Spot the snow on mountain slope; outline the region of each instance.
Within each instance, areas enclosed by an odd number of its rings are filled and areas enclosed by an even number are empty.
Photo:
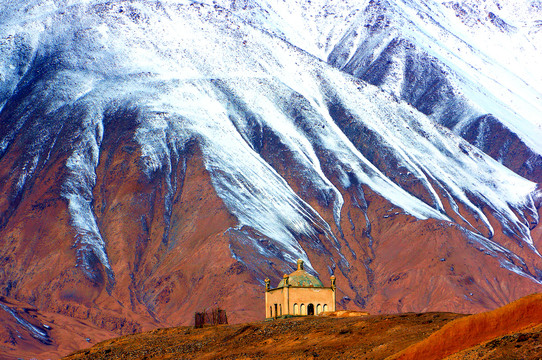
[[[536,170],[542,162],[542,125],[539,114],[542,109],[542,75],[539,62],[542,41],[540,29],[542,14],[540,3],[536,1],[489,1],[481,3],[470,1],[395,1],[287,2],[262,0],[245,2],[242,7],[236,2],[223,1],[222,6],[231,6],[238,15],[256,26],[264,28],[345,71],[372,83],[412,104],[418,109],[465,138],[485,152],[515,171],[539,182],[541,174]],[[497,142],[492,143],[486,131],[496,132],[495,125],[482,119],[485,114],[491,114],[509,133],[502,146]],[[501,153],[510,151],[510,142],[519,141],[524,153],[521,160]]]
[[[299,160],[302,166],[312,168],[312,184],[323,192],[330,188],[339,203],[335,205],[340,212],[340,193],[322,173],[314,147],[334,155],[340,168],[348,167],[366,184],[406,211],[420,218],[433,217],[447,219],[439,199],[427,178],[435,179],[484,219],[485,215],[464,196],[466,189],[490,200],[508,222],[519,223],[509,206],[524,203],[534,189],[533,185],[509,174],[480,155],[464,155],[457,139],[445,140],[450,134],[436,128],[422,116],[413,113],[408,107],[366,86],[356,88],[355,82],[280,42],[249,28],[238,31],[225,14],[223,24],[219,13],[202,5],[184,5],[181,11],[166,5],[150,10],[140,2],[121,3],[108,6],[71,7],[80,23],[75,23],[59,10],[44,19],[37,59],[53,58],[58,67],[50,78],[35,80],[54,90],[47,104],[46,115],[56,113],[63,107],[89,107],[89,123],[82,125],[82,135],[67,163],[72,174],[63,191],[70,204],[70,212],[84,244],[92,244],[100,260],[107,266],[103,243],[89,207],[91,194],[80,190],[91,191],[103,125],[100,119],[103,109],[112,101],[136,102],[142,109],[142,124],[136,135],[147,163],[146,173],[152,173],[170,161],[171,152],[195,135],[203,139],[208,167],[213,175],[217,190],[243,225],[249,225],[283,244],[296,256],[303,256],[291,232],[311,235],[311,223],[323,222],[292,191],[243,136],[250,124],[243,123],[246,113],[230,108],[228,96],[245,104],[257,121],[278,135],[293,153],[306,154]],[[354,115],[379,136],[398,158],[402,166],[419,178],[432,200],[426,204],[401,189],[365,159],[334,123],[325,106],[327,101],[317,78],[322,78]],[[298,93],[308,109],[302,120],[288,115],[288,101]],[[325,126],[316,133],[306,130],[317,124]],[[530,244],[528,231],[522,231],[522,237]],[[152,22],[152,37],[148,37],[148,22]],[[63,44],[60,40],[72,37],[70,41]],[[85,239],[89,233],[97,240]],[[491,226],[484,220],[491,234]]]
[[[65,284],[82,283],[78,270],[93,283],[83,294],[62,288],[61,300],[95,308],[116,298],[115,307],[141,313],[158,322],[183,307],[185,321],[203,298],[202,289],[219,289],[215,295],[231,300],[231,287],[225,288],[219,275],[250,276],[242,285],[254,289],[266,273],[286,272],[294,258],[304,258],[312,272],[335,272],[344,283],[341,307],[353,298],[358,307],[371,303],[389,309],[385,299],[404,290],[391,289],[412,270],[430,274],[435,265],[418,258],[421,249],[446,258],[463,259],[464,264],[445,265],[435,277],[439,290],[427,289],[429,301],[412,299],[409,309],[444,305],[467,311],[467,306],[457,303],[456,296],[471,296],[469,276],[487,280],[477,288],[476,309],[538,287],[542,283],[540,245],[531,232],[539,224],[540,188],[511,171],[396,95],[348,74],[283,39],[296,32],[301,40],[310,38],[318,26],[304,30],[291,24],[301,13],[281,6],[282,14],[251,3],[234,3],[231,11],[221,6],[185,1],[125,1],[105,2],[34,1],[2,7],[0,34],[1,103],[0,126],[0,234],[8,240],[1,247],[6,269],[0,275],[3,292],[49,307],[55,306],[45,295],[62,286],[36,279],[47,271],[36,264],[56,260]],[[335,51],[352,49],[341,32],[327,27],[334,36],[319,36],[313,48]],[[53,223],[42,223],[38,214],[55,209]],[[477,103],[465,92],[466,113],[472,114]],[[321,12],[348,11],[348,6],[321,6]],[[224,271],[205,251],[233,266]],[[241,12],[257,15],[255,24],[242,19]],[[349,26],[356,28],[364,15],[355,13]],[[504,277],[511,289],[508,293],[496,284]],[[487,98],[479,98],[497,108],[503,104]],[[33,243],[45,257],[37,260]],[[472,266],[465,259],[484,259]],[[176,293],[178,307],[168,301]]]

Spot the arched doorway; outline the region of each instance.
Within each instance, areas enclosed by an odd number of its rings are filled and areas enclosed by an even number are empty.
[[[314,315],[314,305],[312,304],[308,304],[307,309],[307,315]]]
[[[299,315],[298,306],[298,305],[296,302],[293,306],[293,315]]]

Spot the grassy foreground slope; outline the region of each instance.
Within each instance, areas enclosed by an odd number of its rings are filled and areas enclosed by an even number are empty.
[[[342,317],[324,316],[286,319],[277,321],[199,328],[184,327],[154,330],[150,332],[125,336],[103,342],[70,355],[65,359],[391,359],[542,359],[542,349],[540,332],[542,328],[542,294],[534,294],[493,311],[469,316],[450,313],[407,313],[403,314]]]

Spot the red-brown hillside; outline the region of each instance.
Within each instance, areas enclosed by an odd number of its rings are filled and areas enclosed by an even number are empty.
[[[116,332],[105,330],[95,325],[91,319],[85,320],[50,312],[43,312],[33,306],[18,302],[12,299],[0,298],[0,359],[57,359],[67,354],[95,343],[118,336]]]
[[[115,275],[114,287],[108,289],[105,271],[101,282],[91,282],[74,267],[77,255],[72,249],[73,234],[61,216],[54,221],[55,215],[66,213],[66,204],[55,196],[55,191],[36,190],[24,198],[1,232],[7,241],[0,243],[4,255],[2,259],[5,284],[4,294],[44,313],[70,317],[76,323],[80,333],[88,332],[91,343],[109,337],[163,327],[192,324],[194,312],[218,303],[228,311],[230,321],[237,323],[263,319],[263,287],[261,280],[268,275],[276,285],[282,273],[292,271],[275,262],[261,262],[252,248],[242,243],[250,229],[241,234],[233,228],[235,221],[214,191],[197,146],[185,155],[183,172],[176,175],[183,180],[174,197],[168,243],[164,243],[164,207],[155,205],[153,198],[161,196],[165,184],[155,178],[151,184],[134,172],[137,167],[137,152],[132,155],[106,140],[95,189],[96,215],[105,238],[115,240],[108,243],[109,258]],[[362,306],[373,313],[446,310],[468,313],[492,309],[538,289],[538,285],[501,267],[498,259],[482,251],[461,228],[451,223],[432,219],[418,220],[406,214],[369,188],[364,187],[368,228],[364,212],[353,205],[356,195],[347,191],[343,193],[345,201],[341,216],[342,235],[338,239],[345,261],[336,268],[338,309],[358,309]],[[336,247],[322,237],[319,247],[314,247],[309,238],[300,240],[314,268],[322,275],[333,265],[333,258],[339,258]],[[30,336],[23,340],[13,336],[7,355],[19,351],[36,356],[48,354],[51,350]],[[60,329],[67,333],[75,327],[63,321],[57,321],[50,340],[60,347],[54,354],[65,354],[74,349]],[[317,199],[307,196],[306,201],[314,206],[328,222],[333,223],[332,211],[319,205]],[[284,174],[293,188],[299,187],[297,178],[289,176],[285,167]],[[260,271],[251,271],[245,264],[258,264]],[[497,233],[495,239],[509,241],[503,234]],[[262,239],[261,245],[272,247],[270,240]],[[230,249],[236,252],[238,259],[231,258]],[[103,329],[103,334],[94,335],[95,329]],[[31,207],[34,216],[27,217]],[[15,322],[10,327],[21,327]]]
[[[433,360],[442,359],[459,352],[502,336],[534,328],[540,332],[542,323],[542,294],[535,294],[522,298],[505,306],[492,311],[473,315],[452,321],[426,339],[404,350],[392,359],[403,360],[418,359]],[[542,346],[539,350],[542,356]]]

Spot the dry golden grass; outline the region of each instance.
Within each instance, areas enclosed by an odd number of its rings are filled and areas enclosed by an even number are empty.
[[[185,327],[156,330],[146,333],[126,336],[103,342],[89,349],[79,351],[65,359],[236,359],[377,359],[383,359],[419,341],[440,328],[447,323],[464,315],[445,313],[433,313],[417,314],[408,314],[346,317],[315,317],[293,318],[266,322],[210,327],[199,329]]]
[[[339,312],[322,316],[299,317],[272,321],[199,328],[183,327],[155,330],[150,332],[126,336],[102,342],[89,349],[79,351],[65,358],[70,360],[83,359],[288,359],[421,359],[425,360],[446,358],[450,360],[471,359],[542,359],[541,331],[542,327],[542,294],[536,294],[521,299],[494,311],[472,315],[465,315],[449,313],[409,313],[393,315],[364,315],[359,312]]]

